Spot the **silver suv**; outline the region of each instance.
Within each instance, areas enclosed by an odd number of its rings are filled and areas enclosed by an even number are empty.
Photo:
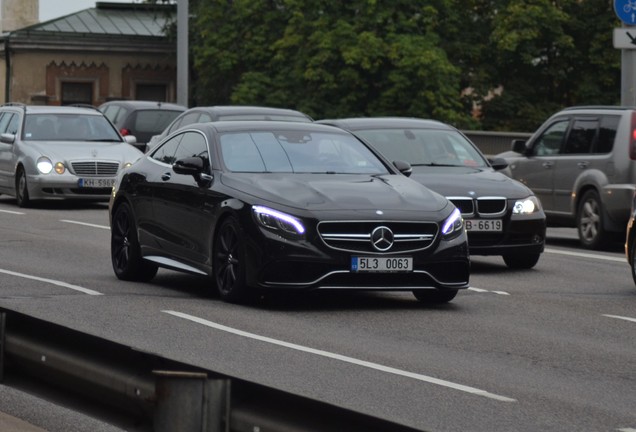
[[[509,162],[509,175],[527,185],[541,201],[549,226],[568,226],[577,227],[581,244],[588,249],[601,249],[614,234],[624,235],[629,217],[636,180],[636,107],[594,106],[579,106],[565,109],[553,115],[526,141],[513,139],[511,152],[499,154]]]

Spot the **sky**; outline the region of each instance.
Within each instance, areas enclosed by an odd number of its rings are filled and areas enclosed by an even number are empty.
[[[40,21],[46,21],[73,13],[82,10],[95,7],[96,0],[39,0],[39,17]],[[139,3],[141,0],[98,0],[103,1],[121,3]]]

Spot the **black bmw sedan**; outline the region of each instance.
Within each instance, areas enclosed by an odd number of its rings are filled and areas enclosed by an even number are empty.
[[[527,269],[536,265],[544,248],[546,225],[546,218],[539,201],[528,187],[500,172],[508,165],[503,159],[490,162],[468,138],[455,128],[439,121],[410,118],[355,118],[332,120],[322,120],[318,123],[330,124],[349,131],[373,147],[391,161],[402,160],[412,165],[412,178],[448,198],[461,210],[468,236],[471,255],[501,255],[508,268]]]
[[[266,291],[334,289],[339,290],[379,290],[410,291],[422,302],[443,303],[452,300],[460,289],[468,288],[470,267],[467,239],[460,212],[448,199],[400,173],[411,168],[405,163],[391,164],[350,133],[333,127],[308,123],[246,121],[194,124],[173,133],[118,177],[109,205],[112,265],[117,278],[125,280],[148,281],[154,277],[159,267],[208,276],[222,299],[231,302],[245,302]]]

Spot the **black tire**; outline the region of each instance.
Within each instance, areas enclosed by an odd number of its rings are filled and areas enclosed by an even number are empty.
[[[215,284],[222,300],[234,303],[244,303],[253,299],[253,295],[246,283],[245,242],[241,234],[241,230],[237,220],[233,217],[228,217],[218,227],[214,242],[213,260],[213,275]]]
[[[599,195],[595,190],[589,190],[583,194],[578,206],[576,218],[576,223],[580,242],[585,248],[596,250],[601,249],[606,245],[607,239],[607,233],[604,228],[603,223],[603,210]]]
[[[18,206],[24,208],[29,207],[31,202],[28,191],[26,174],[23,167],[19,167],[16,175],[15,186],[15,193],[16,201]]]
[[[157,274],[158,267],[142,258],[137,233],[136,226],[130,206],[126,203],[122,203],[116,209],[112,219],[111,236],[111,258],[113,269],[117,277],[122,280],[133,281],[149,281]]]
[[[518,254],[504,255],[503,258],[504,261],[507,266],[512,269],[531,269],[536,265],[540,258],[540,254],[536,253],[537,254]]]
[[[416,290],[412,291],[417,300],[424,303],[433,304],[439,304],[448,303],[456,297],[458,290],[448,289],[443,290]]]

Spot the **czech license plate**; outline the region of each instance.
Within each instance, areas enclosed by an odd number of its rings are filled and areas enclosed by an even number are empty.
[[[115,178],[80,178],[77,185],[81,188],[83,187],[100,188],[109,188],[115,185]]]
[[[354,256],[351,260],[351,271],[356,272],[409,272],[413,270],[413,257],[382,257],[366,256],[358,257]]]
[[[497,232],[502,231],[502,221],[497,219],[489,220],[491,219],[472,219],[474,220],[467,219],[465,222],[465,226],[467,231],[480,231]]]

